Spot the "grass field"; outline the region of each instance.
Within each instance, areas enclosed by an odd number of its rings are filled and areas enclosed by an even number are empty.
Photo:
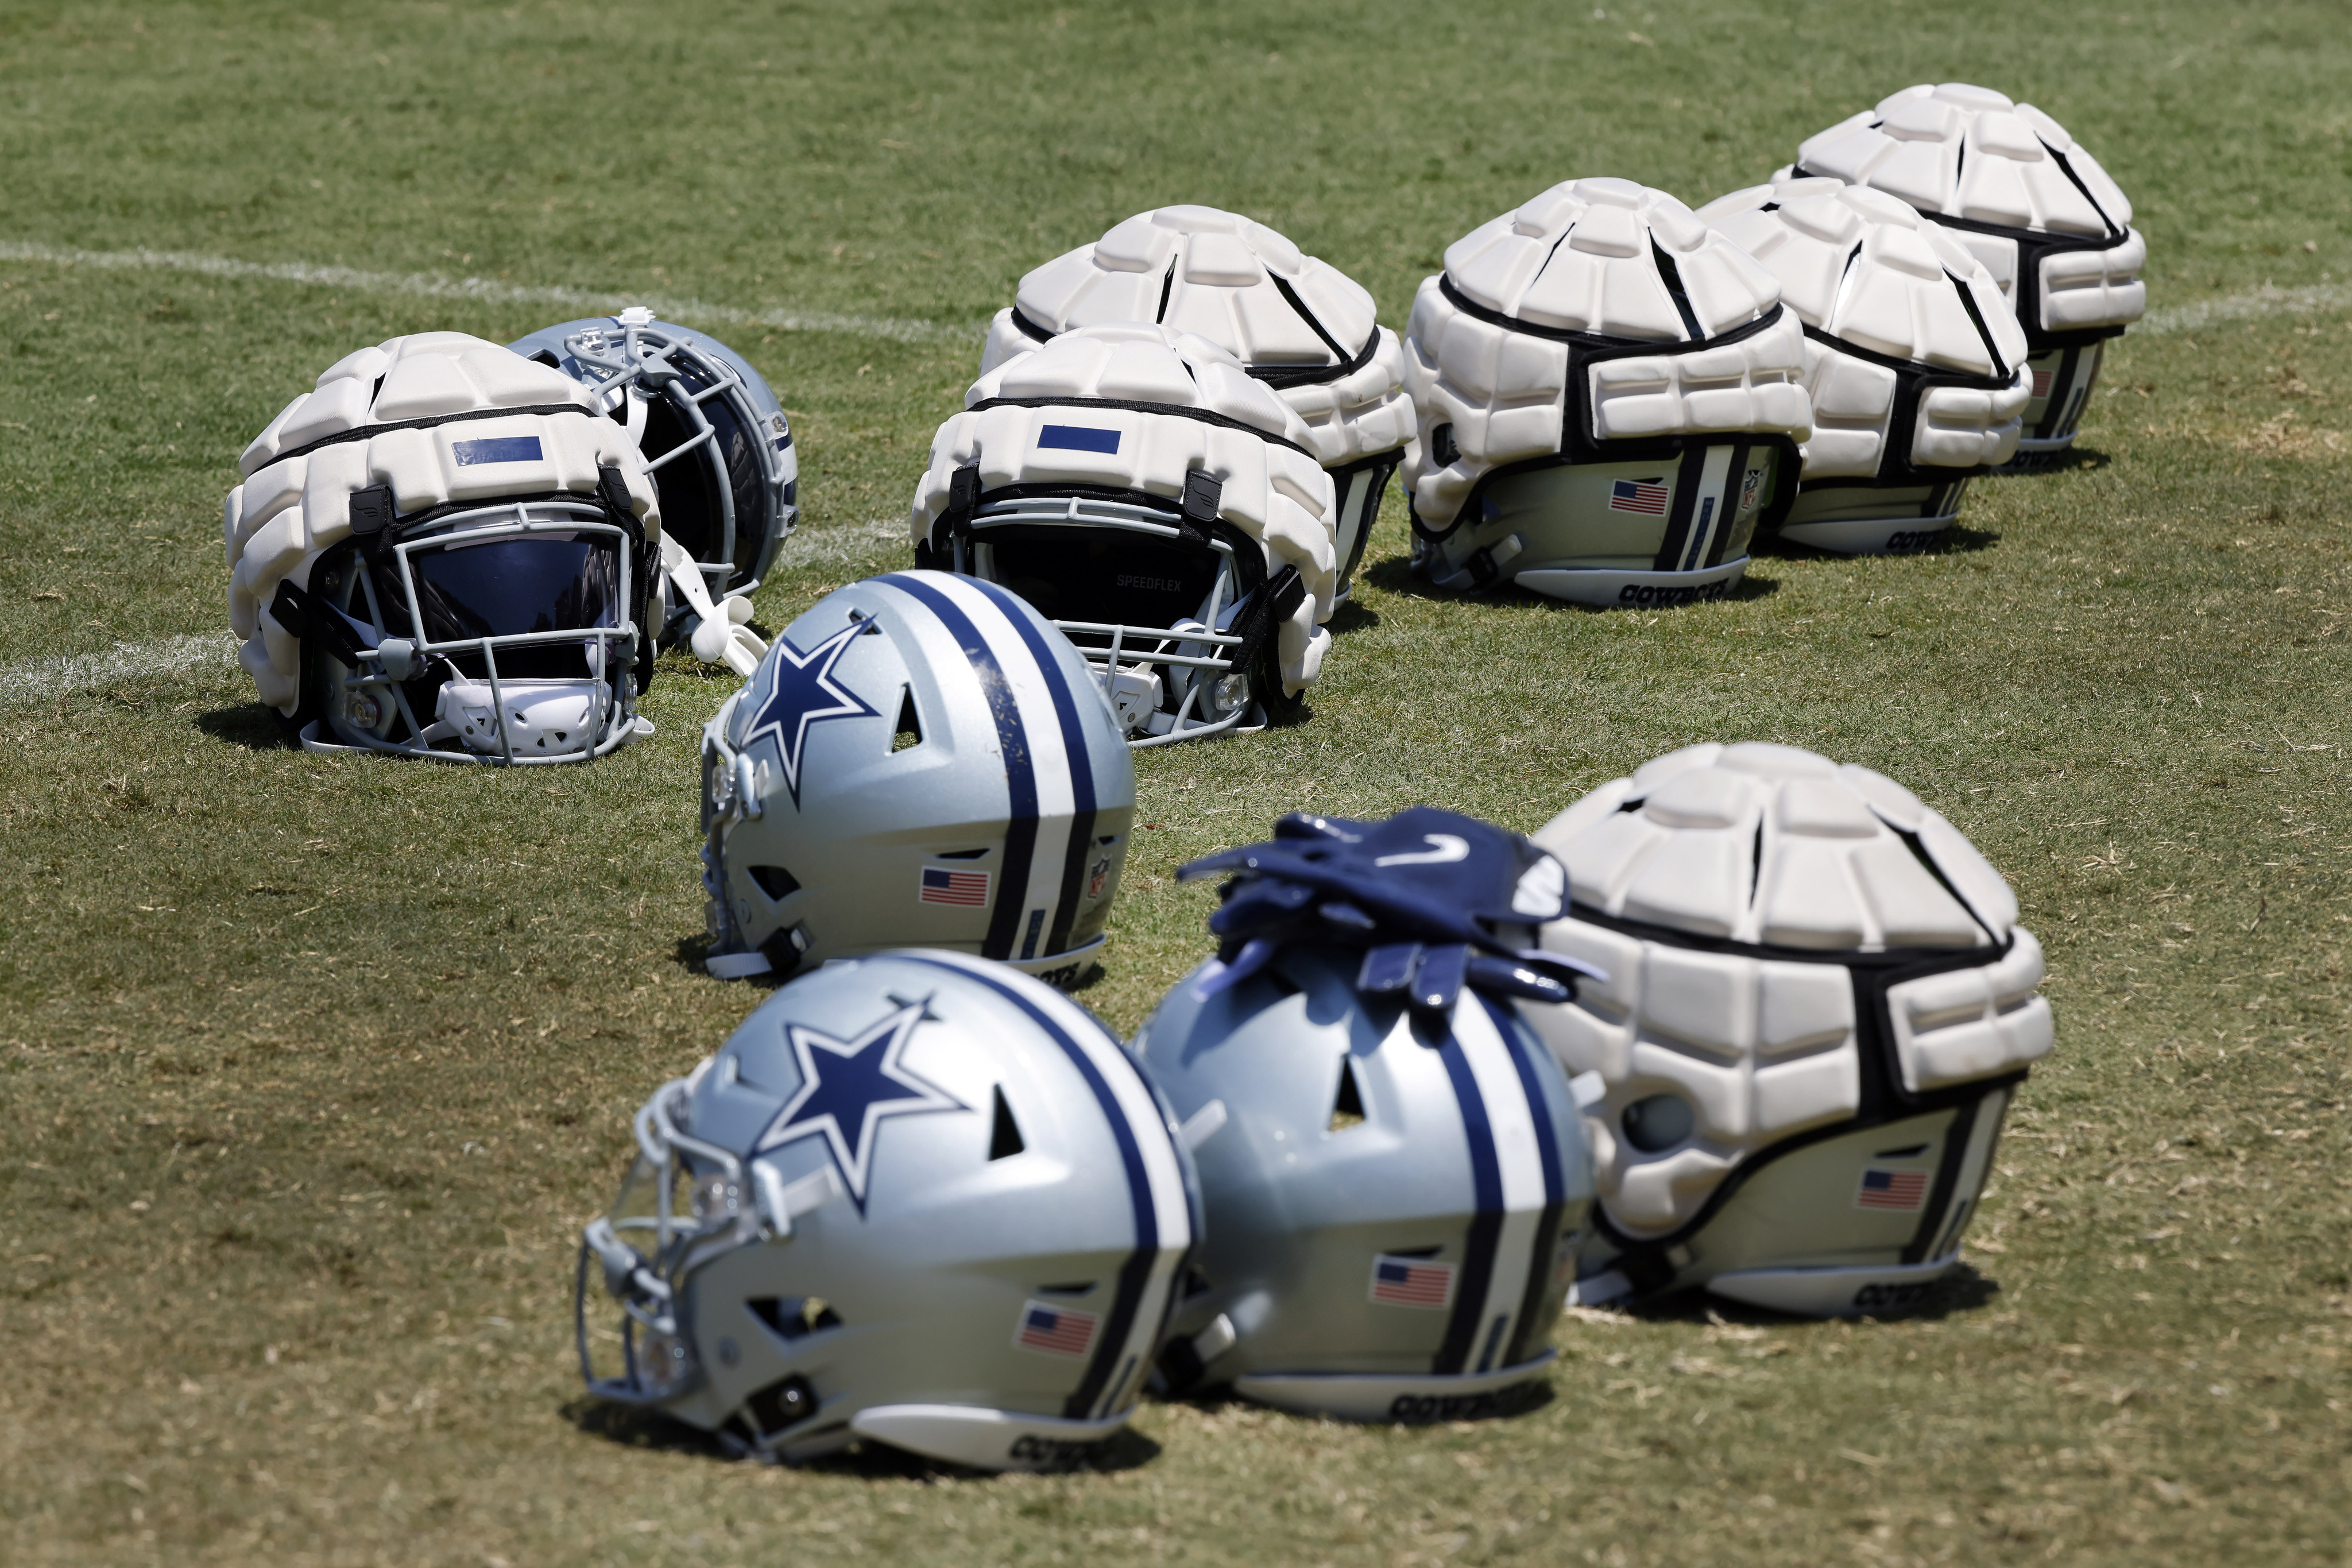
[[[2351,14],[2342,5],[2031,7],[1697,3],[1568,7],[827,5],[65,5],[0,4],[0,1561],[14,1563],[2345,1563],[2352,1531],[2352,1069],[2342,953],[2351,918],[2352,609]],[[1150,1463],[1099,1475],[971,1479],[879,1458],[766,1471],[582,1404],[568,1335],[575,1227],[611,1196],[641,1095],[714,1047],[764,992],[700,974],[694,736],[731,683],[667,660],[647,703],[659,737],[595,768],[522,776],[314,758],[286,749],[227,655],[218,507],[241,445],[322,367],[357,345],[433,327],[506,340],[598,302],[654,297],[746,350],[780,390],[800,434],[806,523],[758,604],[772,628],[835,585],[903,562],[900,521],[931,432],[972,373],[980,326],[1025,269],[1151,204],[1192,199],[1253,212],[1366,282],[1394,325],[1448,239],[1563,177],[1624,173],[1700,201],[1768,174],[1804,135],[1916,79],[1994,84],[2063,120],[2138,201],[2157,318],[2117,345],[2070,467],[1980,483],[1949,549],[1923,559],[1766,557],[1732,601],[1652,616],[1427,598],[1408,580],[1394,499],[1305,726],[1140,758],[1143,822],[1093,1006],[1125,1030],[1203,949],[1208,894],[1171,872],[1300,806],[1366,815],[1427,800],[1531,830],[1585,789],[1676,745],[1775,737],[1885,769],[1955,819],[2011,876],[2049,954],[2059,1046],[2023,1093],[1958,1284],[1916,1319],[1831,1326],[1687,1308],[1564,1321],[1552,1403],[1517,1421],[1425,1430],[1350,1429],[1218,1404],[1146,1405]]]

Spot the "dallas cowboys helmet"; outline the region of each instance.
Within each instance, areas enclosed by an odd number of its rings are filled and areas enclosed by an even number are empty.
[[[1243,215],[1186,204],[1130,216],[1100,237],[1031,272],[1021,280],[1015,301],[992,320],[981,363],[982,375],[1073,327],[1152,321],[1221,345],[1298,413],[1336,492],[1336,600],[1344,602],[1391,477],[1414,439],[1414,421],[1402,384],[1402,352],[1396,332],[1377,325],[1370,293],[1329,264],[1304,254],[1286,237]]]
[[[709,335],[656,319],[649,308],[631,307],[612,317],[569,321],[531,333],[510,347],[591,388],[601,408],[627,426],[658,486],[669,546],[665,561],[666,615],[661,642],[688,642],[698,657],[748,672],[764,647],[744,624],[751,614],[748,597],[769,573],[780,546],[796,527],[797,456],[787,417],[770,384],[743,356]]]
[[[1296,1411],[1363,1420],[1417,1421],[1507,1413],[1537,1395],[1593,1191],[1589,1155],[1568,1082],[1512,1009],[1519,999],[1567,1000],[1584,966],[1531,951],[1536,925],[1565,908],[1562,868],[1523,839],[1455,813],[1418,807],[1376,823],[1294,815],[1276,823],[1275,840],[1187,865],[1183,878],[1233,873],[1212,924],[1221,949],[1163,1000],[1134,1044],[1169,1095],[1200,1169],[1206,1226],[1161,1370],[1173,1389],[1230,1384],[1240,1396]]]
[[[1222,347],[1154,324],[1077,328],[999,366],[970,387],[965,410],[940,426],[911,511],[918,561],[1005,585],[1029,601],[1079,645],[1112,695],[1120,720],[1138,747],[1165,744],[1296,716],[1297,695],[1320,672],[1336,586],[1333,490],[1301,418]]]
[[[1444,273],[1423,283],[1407,330],[1406,382],[1420,417],[1421,448],[1404,466],[1417,570],[1443,589],[1486,590],[1511,581],[1549,596],[1593,605],[1656,605],[1724,597],[1745,573],[1750,536],[1777,523],[1794,492],[1799,443],[1811,430],[1800,322],[1782,307],[1773,276],[1671,195],[1620,179],[1582,179],[1556,186],[1448,246]]]
[[[1802,486],[1778,530],[1784,539],[1851,554],[1916,549],[1933,544],[1954,519],[1970,477],[2013,457],[2031,387],[2025,339],[1989,269],[1949,234],[1891,195],[1828,180],[1790,179],[1727,194],[1697,213],[1771,270],[1805,329],[1806,382],[1813,408],[1813,432],[1802,446]]]
[[[2030,1066],[2052,1047],[2053,1014],[2036,992],[2044,962],[2004,880],[1948,821],[1884,775],[1783,745],[1708,745],[1674,752],[1588,794],[1535,836],[1567,865],[1575,902],[1543,931],[1544,946],[1607,971],[1568,1004],[1522,1008],[1570,1073],[1593,1076],[1590,1126],[1601,1196],[1577,1291],[1586,1301],[1703,1285],[1717,1295],[1790,1312],[1823,1315],[1878,1312],[1919,1303],[1951,1267],[1990,1166],[2003,1113]]]
[[[877,577],[828,594],[782,632],[746,686],[727,700],[703,733],[703,811],[712,974],[742,977],[908,944],[947,948],[1001,960],[1064,986],[1076,982],[1099,947],[1127,850],[1136,800],[1132,763],[1101,688],[1073,645],[1014,593],[977,580],[920,570]]]
[[[2029,344],[2032,399],[2024,412],[2021,453],[2031,457],[2061,452],[2071,444],[2098,374],[2105,343],[2146,312],[2146,240],[2131,225],[2132,204],[2099,163],[2046,113],[1979,86],[1916,84],[1802,142],[1795,162],[1774,177],[1822,176],[1885,192],[1938,222],[1989,267],[2010,302]]]
[[[293,723],[305,747],[511,764],[577,761],[606,754],[652,728],[634,709],[651,675],[653,578],[662,524],[654,485],[625,431],[599,416],[587,389],[504,348],[459,332],[400,337],[340,360],[268,425],[239,458],[245,482],[227,495],[224,521],[231,622],[261,698]]]
[[[1197,1189],[1163,1105],[1140,1068],[1087,1010],[1005,967],[950,954],[908,950],[835,963],[783,987],[689,1075],[659,1087],[635,1119],[638,1154],[614,1205],[585,1228],[574,1301],[582,1369],[593,1395],[660,1409],[747,1455],[802,1461],[864,1439],[983,1469],[1064,1468],[1087,1458],[1128,1420],[1156,1352],[1181,1260],[1196,1237]]]

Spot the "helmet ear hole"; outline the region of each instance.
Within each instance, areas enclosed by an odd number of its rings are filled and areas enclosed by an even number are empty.
[[[1689,1103],[1677,1095],[1662,1093],[1648,1096],[1627,1106],[1620,1117],[1626,1139],[1633,1147],[1644,1153],[1659,1153],[1688,1141],[1695,1128],[1695,1113]]]
[[[817,1398],[806,1379],[796,1375],[784,1378],[748,1396],[743,1406],[762,1437],[772,1436],[808,1418],[817,1410]]]
[[[801,889],[801,885],[785,868],[774,865],[753,865],[746,868],[746,873],[772,902],[780,903]]]

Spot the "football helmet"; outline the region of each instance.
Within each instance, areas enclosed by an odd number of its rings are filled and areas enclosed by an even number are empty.
[[[748,360],[713,337],[658,319],[646,307],[629,307],[614,316],[564,322],[518,340],[512,349],[590,387],[599,407],[627,427],[659,489],[668,548],[665,562],[663,644],[687,641],[698,658],[748,671],[765,647],[748,629],[749,596],[770,571],[780,546],[796,527],[797,456],[787,416],[773,391]]]
[[[1158,326],[1128,324],[1075,329],[1003,363],[971,385],[965,410],[940,426],[911,509],[918,562],[1003,584],[1029,601],[1076,643],[1107,687],[1133,745],[1151,747],[1295,716],[1297,695],[1319,674],[1336,584],[1333,488],[1298,415],[1227,351],[1201,338]]]
[[[1567,1004],[1522,1006],[1567,1071],[1595,1088],[1586,1096],[1601,1199],[1580,1265],[1579,1299],[1590,1301],[1701,1285],[1717,1295],[1802,1315],[1879,1312],[1919,1302],[1955,1263],[2014,1089],[2053,1043],[2052,1011],[2037,993],[2043,958],[2002,878],[1948,821],[1883,775],[1782,745],[1688,747],[1588,794],[1535,836],[1566,864],[1574,898],[1568,915],[1544,927],[1543,946],[1607,971]]]
[[[1444,272],[1422,284],[1406,334],[1406,384],[1419,413],[1421,445],[1404,467],[1417,569],[1441,589],[1486,590],[1509,581],[1553,597],[1592,605],[1656,605],[1724,597],[1745,573],[1750,536],[1777,523],[1795,491],[1799,444],[1811,431],[1801,327],[1770,273],[1669,194],[1619,179],[1585,179],[1559,184],[1449,246]]]
[[[2131,225],[2132,204],[2099,163],[2046,113],[1982,87],[1947,83],[1915,85],[1803,141],[1794,162],[1774,177],[1822,176],[1884,191],[1932,217],[1988,266],[2011,306],[2029,344],[2032,399],[2024,412],[2021,455],[2056,454],[2071,444],[2098,374],[2105,342],[2146,312],[2146,240]]]
[[[1394,330],[1376,325],[1373,298],[1355,281],[1270,228],[1237,214],[1187,204],[1130,216],[1100,238],[1031,272],[1022,279],[1014,302],[992,321],[981,364],[982,375],[1073,327],[1150,321],[1217,343],[1299,413],[1335,491],[1336,601],[1344,602],[1390,480],[1415,437],[1413,414],[1402,386],[1402,349]]]
[[[261,698],[292,721],[305,747],[511,764],[575,761],[606,754],[653,728],[634,708],[651,674],[653,579],[662,525],[654,485],[626,432],[599,416],[587,389],[502,347],[458,332],[399,337],[345,357],[272,421],[239,458],[245,479],[224,506],[231,622]]]
[[[1570,998],[1583,966],[1532,951],[1535,925],[1565,908],[1561,867],[1517,836],[1450,812],[1418,807],[1378,823],[1293,815],[1276,823],[1275,840],[1188,864],[1180,878],[1233,873],[1211,925],[1221,948],[1162,1002],[1133,1045],[1168,1092],[1200,1170],[1206,1225],[1160,1368],[1171,1390],[1229,1384],[1242,1396],[1297,1411],[1357,1420],[1418,1421],[1508,1413],[1537,1395],[1593,1191],[1589,1155],[1569,1084],[1511,1008],[1515,998]]]
[[[1143,1071],[1089,1012],[1003,966],[950,954],[908,950],[831,964],[781,988],[689,1075],[661,1086],[635,1117],[637,1155],[611,1209],[585,1227],[575,1290],[576,1343],[591,1394],[665,1411],[741,1454],[798,1462],[866,1439],[986,1470],[1060,1469],[1084,1460],[1127,1421],[1152,1364],[1181,1264],[1196,1236],[1197,1188],[1160,1101]]]
[[[1083,657],[1025,601],[991,582],[921,570],[880,576],[832,592],[786,627],[746,686],[727,700],[703,732],[703,816],[711,973],[730,977],[779,971],[895,946],[921,945],[982,955],[1068,986],[1098,951],[1128,846],[1135,803],[1134,771],[1118,724]]]
[[[2031,385],[2025,339],[1989,269],[1949,235],[1900,201],[1869,188],[1806,178],[1736,192],[1699,209],[1697,215],[1759,259],[1781,282],[1783,304],[1804,323],[1807,385],[1813,409],[1813,432],[1802,446],[1802,485],[1779,528],[1782,538],[1816,548],[1856,554],[1916,549],[1933,544],[1954,519],[1969,478],[2013,457]]]

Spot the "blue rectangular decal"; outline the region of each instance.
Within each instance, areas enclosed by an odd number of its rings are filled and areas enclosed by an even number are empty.
[[[1053,448],[1115,455],[1119,449],[1121,432],[1097,428],[1049,424],[1042,427],[1038,442],[1040,449]]]
[[[543,456],[541,442],[537,435],[461,440],[453,443],[453,450],[457,465],[469,466],[479,465],[541,461]]]

